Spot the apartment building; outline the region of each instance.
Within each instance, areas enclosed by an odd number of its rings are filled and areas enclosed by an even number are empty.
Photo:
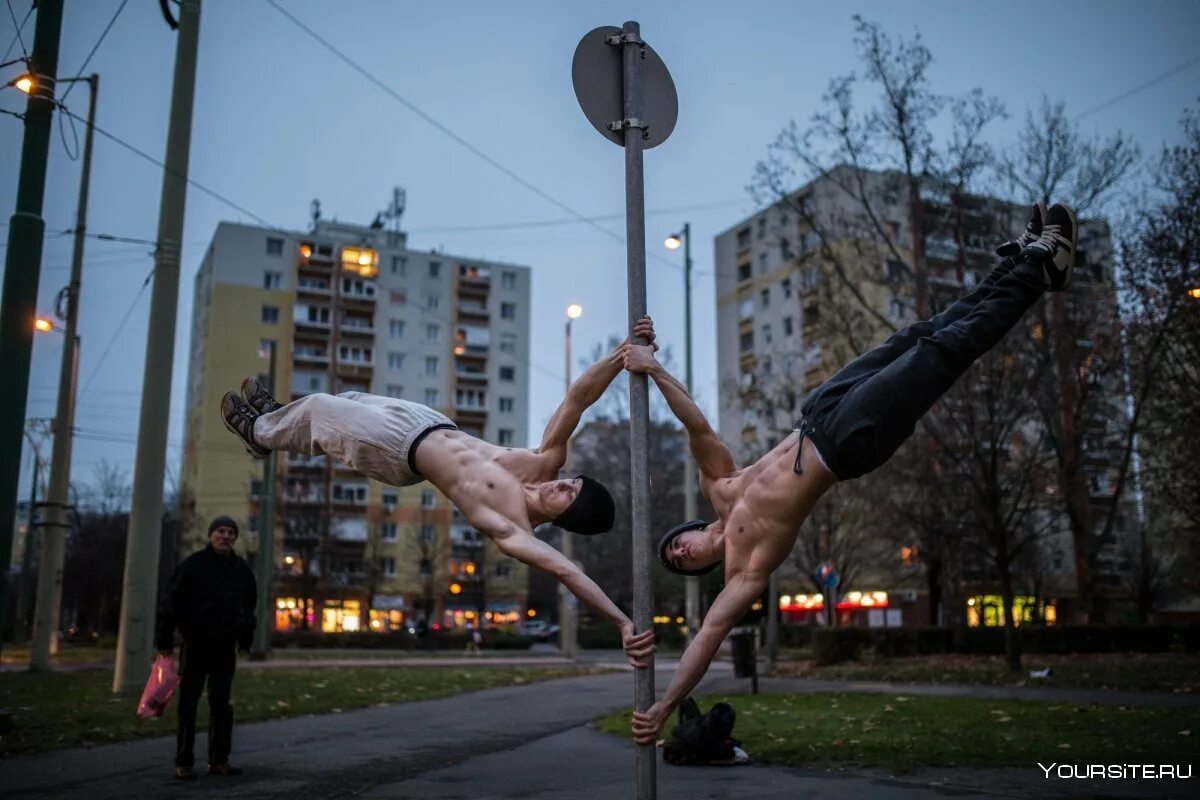
[[[196,275],[188,379],[181,509],[184,554],[203,546],[208,519],[226,513],[242,522],[242,548],[253,560],[266,462],[251,459],[224,427],[219,415],[220,398],[250,374],[269,380],[271,348],[275,353],[274,394],[283,402],[319,392],[360,391],[424,403],[453,418],[462,430],[500,445],[527,446],[530,269],[441,252],[410,249],[403,231],[316,219],[307,234],[221,222]],[[403,488],[380,484],[324,456],[280,455],[276,460],[274,518],[274,626],[276,630],[387,631],[422,623],[442,627],[515,622],[526,608],[526,567],[501,555],[487,539],[469,527],[445,497],[427,483]]]
[[[995,265],[993,246],[1023,229],[1029,208],[985,196],[955,195],[947,188],[923,186],[919,235],[914,236],[902,175],[842,167],[798,189],[792,196],[740,221],[715,237],[718,372],[720,384],[719,429],[741,463],[770,449],[789,432],[805,396],[851,358],[918,316],[918,300],[910,267],[914,245],[924,253],[928,286],[926,315],[939,311],[981,279]],[[1115,318],[1111,233],[1103,220],[1083,222],[1075,278],[1066,298],[1070,314]],[[1079,421],[1087,443],[1084,467],[1094,508],[1106,508],[1113,498],[1114,433],[1121,388],[1108,379],[1108,384],[1094,387],[1108,399],[1109,414],[1099,412]],[[1070,593],[1074,584],[1073,547],[1066,533],[1041,542],[1047,590],[1062,596]],[[915,582],[910,553],[898,558],[896,565],[881,565],[860,594],[902,586],[911,603]],[[1119,541],[1104,550],[1101,582],[1114,589],[1129,566]],[[804,580],[790,590],[807,598]],[[1094,343],[1081,339],[1076,346],[1086,352]],[[985,571],[974,576],[981,587],[988,581]],[[868,199],[871,213],[865,213],[861,197]]]

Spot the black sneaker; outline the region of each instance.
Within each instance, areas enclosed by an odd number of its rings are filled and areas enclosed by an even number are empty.
[[[174,768],[174,775],[177,779],[186,780],[193,780],[197,778],[197,774],[192,767],[178,766]]]
[[[1044,203],[1039,201],[1034,204],[1026,229],[1016,239],[1007,241],[997,246],[994,251],[1001,257],[1010,257],[1018,255],[1023,249],[1034,242],[1041,235],[1044,223],[1048,212]]]
[[[241,397],[260,415],[272,412],[283,406],[272,397],[256,376],[252,376],[245,379],[241,385]]]
[[[218,764],[209,764],[207,770],[209,774],[225,776],[237,776],[243,774],[243,769],[233,766],[226,762]]]
[[[1042,266],[1049,291],[1061,291],[1069,284],[1075,259],[1078,239],[1078,226],[1075,212],[1068,206],[1056,203],[1048,210],[1041,235],[1035,241],[1024,248],[1021,254],[1026,260]]]
[[[254,422],[258,415],[237,393],[230,391],[225,394],[221,403],[221,415],[226,428],[241,439],[247,450],[251,455],[257,458],[264,458],[271,452],[254,441],[253,432]]]

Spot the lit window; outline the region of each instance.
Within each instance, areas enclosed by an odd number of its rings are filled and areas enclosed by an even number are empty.
[[[362,247],[342,247],[342,266],[344,270],[356,273],[361,277],[372,278],[378,274],[378,253],[373,249]]]

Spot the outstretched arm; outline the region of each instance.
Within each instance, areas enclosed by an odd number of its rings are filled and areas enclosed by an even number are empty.
[[[594,364],[570,385],[564,398],[547,425],[537,452],[552,460],[556,469],[565,464],[568,441],[578,425],[583,413],[598,400],[623,368],[623,355],[627,345],[623,343]],[[651,327],[649,339],[653,348],[653,333]]]
[[[635,740],[640,744],[653,744],[665,722],[672,712],[689,694],[699,682],[707,670],[720,645],[737,621],[742,618],[761,595],[767,584],[767,575],[743,572],[732,578],[717,597],[706,616],[700,630],[683,654],[671,683],[661,699],[644,712],[634,712],[632,726]]]
[[[655,383],[666,400],[672,412],[683,425],[688,435],[689,446],[701,473],[709,480],[716,480],[734,471],[735,465],[729,450],[719,438],[684,386],[659,363],[650,347],[633,345],[626,349],[625,366],[630,372],[647,374]],[[639,321],[637,331],[642,332],[644,323]]]
[[[551,574],[579,599],[599,614],[613,622],[620,631],[624,649],[631,665],[637,668],[649,667],[654,650],[652,630],[635,635],[633,623],[576,564],[550,545],[538,539],[531,532],[515,529],[506,535],[494,537],[498,548],[501,552],[524,563],[541,569]]]

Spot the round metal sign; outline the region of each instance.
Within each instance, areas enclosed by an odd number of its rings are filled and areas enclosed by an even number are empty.
[[[575,51],[572,64],[572,81],[578,101],[586,117],[601,134],[618,145],[624,145],[623,131],[609,129],[609,123],[624,119],[622,46],[607,43],[609,36],[620,36],[623,29],[613,26],[603,26],[590,31],[580,41]],[[677,121],[678,99],[673,81],[663,61],[651,47],[643,42],[644,120],[647,126],[643,149],[655,147],[669,137]]]

